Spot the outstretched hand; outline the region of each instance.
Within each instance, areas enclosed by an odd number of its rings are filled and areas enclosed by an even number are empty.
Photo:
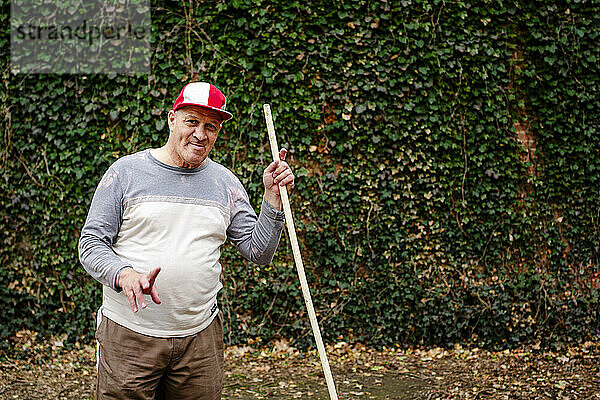
[[[138,273],[132,268],[124,269],[119,275],[117,284],[123,291],[129,300],[133,312],[138,312],[138,307],[145,308],[147,307],[143,294],[151,295],[152,300],[157,304],[161,303],[155,284],[155,279],[162,268],[158,267],[152,270],[147,274]]]
[[[286,186],[288,191],[293,188],[295,178],[291,169],[285,160],[287,153],[287,149],[281,149],[279,155],[281,161],[274,161],[264,170],[263,177],[263,181],[265,188],[265,200],[274,207],[281,210],[280,186]]]

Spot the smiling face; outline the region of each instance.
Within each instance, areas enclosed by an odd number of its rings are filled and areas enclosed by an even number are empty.
[[[187,106],[181,108],[176,111],[170,111],[168,115],[170,134],[166,146],[167,151],[172,165],[185,168],[196,168],[202,165],[205,161],[216,140],[221,127],[222,118],[216,111],[196,106]]]

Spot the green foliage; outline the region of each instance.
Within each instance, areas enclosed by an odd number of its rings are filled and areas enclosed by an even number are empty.
[[[1,336],[9,336],[23,327],[46,333],[68,333],[72,340],[91,337],[101,291],[77,263],[76,245],[95,186],[106,168],[119,156],[164,143],[167,136],[166,113],[184,83],[194,80],[209,80],[226,92],[234,119],[225,125],[212,157],[238,174],[257,207],[262,195],[260,173],[270,158],[261,104],[271,103],[280,145],[290,149],[290,161],[298,177],[292,204],[313,297],[326,341],[341,336],[375,345],[468,342],[497,347],[513,347],[525,342],[564,343],[598,336],[600,139],[599,109],[600,11],[598,1],[546,2],[445,2],[434,0],[263,3],[238,1],[193,3],[153,2],[152,67],[148,76],[62,75],[12,75],[9,71],[9,35],[1,32],[3,132],[0,159],[2,174],[0,276]],[[273,265],[261,269],[246,262],[228,245],[223,249],[224,285],[222,300],[229,344],[255,337],[289,336],[301,344],[310,340],[307,318],[288,245],[284,237]],[[0,18],[8,24],[8,2],[4,1]],[[536,145],[528,151],[524,138]]]

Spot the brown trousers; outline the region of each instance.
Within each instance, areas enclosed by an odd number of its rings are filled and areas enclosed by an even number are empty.
[[[129,399],[152,400],[191,399],[212,400],[221,399],[223,375],[223,326],[222,315],[220,311],[212,323],[204,330],[194,335],[180,338],[161,338],[146,336],[127,329],[104,317],[96,333],[99,349],[98,372],[96,388],[96,399]]]

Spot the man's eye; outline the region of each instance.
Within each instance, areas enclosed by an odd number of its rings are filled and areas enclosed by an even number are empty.
[[[216,130],[216,126],[215,126],[211,124],[207,124],[206,127],[210,130]]]
[[[196,120],[186,120],[185,123],[190,126],[196,126],[198,123],[198,121]]]

